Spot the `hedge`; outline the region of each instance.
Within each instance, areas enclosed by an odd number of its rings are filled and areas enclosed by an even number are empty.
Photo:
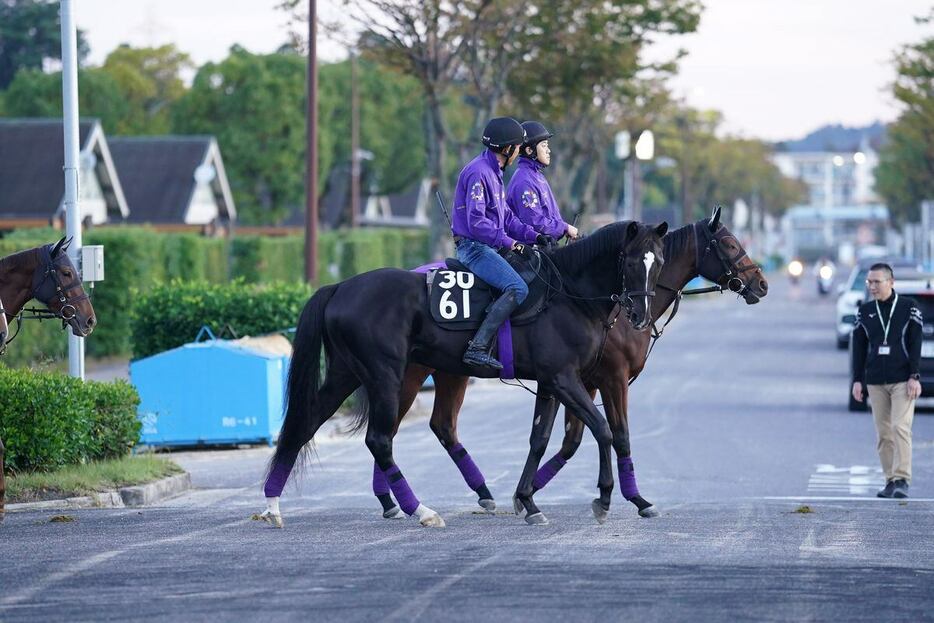
[[[6,447],[6,467],[13,472],[56,468],[64,465],[124,456],[139,439],[140,424],[137,418],[138,395],[134,387],[124,381],[105,383],[75,379],[59,373],[18,370],[0,366],[0,435]]]
[[[132,332],[133,358],[144,357],[173,348],[192,341],[205,324],[217,335],[229,325],[238,336],[266,334],[294,327],[302,310],[310,295],[310,288],[304,284],[246,284],[241,281],[223,285],[175,280],[167,284],[157,285],[138,298],[133,316]],[[149,313],[158,308],[160,313]]]

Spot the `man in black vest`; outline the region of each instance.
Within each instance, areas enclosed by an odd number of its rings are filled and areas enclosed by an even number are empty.
[[[891,498],[907,498],[911,474],[911,431],[916,397],[921,395],[920,374],[920,356],[922,340],[922,315],[915,301],[895,294],[893,270],[888,264],[876,263],[870,269],[866,281],[872,300],[859,307],[853,335],[853,378],[852,393],[855,400],[862,402],[864,398],[864,387],[868,388],[869,397],[877,432],[877,448],[886,480],[886,486],[877,493],[878,497]]]

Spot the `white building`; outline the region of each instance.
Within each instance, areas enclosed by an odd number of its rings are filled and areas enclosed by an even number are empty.
[[[779,152],[772,155],[773,163],[788,177],[800,180],[808,187],[809,197],[804,205],[816,208],[827,208],[873,204],[878,202],[878,197],[873,193],[874,179],[874,170],[878,163],[878,155],[864,139],[856,151],[846,152]]]

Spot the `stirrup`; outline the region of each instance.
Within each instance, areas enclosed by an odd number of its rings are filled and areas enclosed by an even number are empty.
[[[498,370],[503,370],[503,364],[482,349],[474,349],[469,347],[463,356],[462,361],[469,365],[492,368]]]

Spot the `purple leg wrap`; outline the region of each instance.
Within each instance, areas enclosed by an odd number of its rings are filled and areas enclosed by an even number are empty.
[[[533,483],[534,488],[541,489],[545,487],[550,481],[566,464],[566,460],[561,457],[559,453],[550,458],[537,472],[534,478]]]
[[[390,493],[390,486],[385,474],[378,466],[374,461],[372,483],[373,492],[375,496],[385,495]]]
[[[264,493],[266,497],[279,497],[287,481],[294,464],[294,459],[291,461],[283,461],[277,462],[267,478],[264,488]]]
[[[395,497],[400,507],[406,514],[412,516],[419,505],[419,501],[396,465],[393,465],[390,469],[385,471],[385,475],[388,480],[392,493]]]
[[[639,491],[637,485],[635,476],[633,463],[631,457],[618,458],[618,468],[620,489],[624,497],[628,500],[639,495]]]
[[[464,448],[462,444],[457,444],[449,450],[449,454],[454,461],[461,473],[465,481],[471,489],[476,489],[485,484],[485,479],[481,472],[468,453]]]

